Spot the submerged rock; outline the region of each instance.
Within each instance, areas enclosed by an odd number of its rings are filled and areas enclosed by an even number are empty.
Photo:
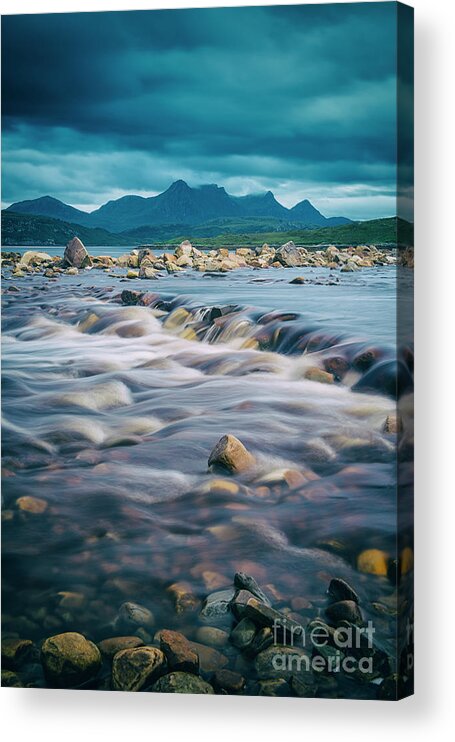
[[[198,694],[214,694],[214,690],[212,686],[201,678],[189,673],[181,672],[174,672],[163,676],[152,686],[152,692],[167,693]]]
[[[253,577],[243,572],[237,572],[234,577],[234,586],[241,590],[247,590],[250,592],[262,602],[270,606],[271,602]]]
[[[146,629],[150,629],[154,626],[155,620],[151,611],[137,603],[129,602],[125,602],[121,606],[114,625],[117,630],[124,631],[133,630],[137,628],[142,627]]]
[[[207,596],[201,610],[201,616],[205,618],[212,617],[216,617],[227,614],[230,609],[230,604],[235,594],[235,590],[232,588],[227,588],[229,589],[217,591]]]
[[[114,656],[112,670],[112,688],[116,690],[137,692],[153,682],[164,668],[166,662],[164,653],[159,649],[155,647],[144,646],[135,648],[122,650]]]
[[[166,657],[169,669],[174,670],[180,670],[186,672],[197,673],[199,666],[199,658],[197,653],[191,646],[189,642],[184,635],[178,632],[169,630],[162,630],[160,633],[160,646]]]
[[[241,473],[253,467],[255,463],[255,458],[235,436],[229,434],[222,437],[213,449],[209,457],[208,466],[223,469],[233,473]]]
[[[46,679],[55,687],[76,687],[94,678],[100,669],[101,663],[101,655],[97,646],[82,635],[75,632],[68,632],[53,636],[45,640],[41,649],[41,659]]]
[[[91,259],[85,247],[82,242],[78,237],[74,237],[67,245],[64,252],[64,262],[76,268],[84,268],[91,265]]]
[[[217,671],[214,675],[212,683],[216,689],[227,694],[236,694],[242,692],[246,683],[245,678],[239,673],[224,669]]]
[[[136,636],[120,636],[116,637],[108,638],[98,642],[98,647],[103,657],[107,659],[112,659],[120,650],[136,648],[144,644],[143,640]]]
[[[310,367],[304,372],[304,377],[308,380],[314,381],[327,384],[334,384],[334,375],[317,367]]]
[[[333,578],[329,584],[328,593],[331,599],[335,602],[346,600],[355,601],[353,602],[359,603],[359,598],[355,590],[346,582],[340,578]]]
[[[328,606],[326,610],[326,615],[332,622],[337,623],[341,621],[348,621],[354,624],[361,624],[363,620],[362,614],[357,603],[353,600],[342,600]]]
[[[388,558],[386,553],[378,549],[367,549],[360,553],[357,560],[357,566],[359,571],[369,574],[383,575],[383,576],[387,575],[388,569]]]
[[[13,638],[3,638],[1,644],[1,661],[3,669],[16,670],[20,665],[31,657],[33,650],[33,642],[27,639]]]

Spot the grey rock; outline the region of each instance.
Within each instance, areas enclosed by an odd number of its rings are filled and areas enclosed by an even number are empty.
[[[91,265],[91,259],[85,247],[79,238],[74,237],[67,245],[64,252],[64,262],[76,268],[84,268]]]
[[[121,605],[117,618],[116,618],[114,623],[115,629],[119,631],[131,631],[139,627],[147,629],[154,627],[155,620],[151,611],[137,603],[131,602],[126,602]]]
[[[230,636],[230,640],[233,645],[239,649],[242,650],[246,649],[252,642],[257,631],[257,628],[253,621],[247,618],[243,618],[232,630]]]
[[[154,692],[167,693],[198,694],[214,694],[213,687],[208,683],[195,675],[183,672],[175,672],[163,676],[153,685],[151,690]]]
[[[235,595],[235,591],[232,587],[228,589],[217,591],[207,596],[203,604],[200,615],[205,618],[211,618],[225,615],[229,613],[231,601],[232,601]]]
[[[333,578],[329,584],[328,593],[331,599],[335,602],[346,600],[351,600],[359,604],[359,597],[356,592],[347,582],[340,578]]]
[[[247,590],[257,597],[260,601],[269,606],[272,604],[264,592],[253,577],[242,572],[237,572],[234,577],[234,586],[241,590]]]

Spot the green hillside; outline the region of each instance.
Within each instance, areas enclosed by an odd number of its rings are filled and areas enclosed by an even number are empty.
[[[101,228],[90,228],[48,217],[20,214],[14,212],[2,211],[1,218],[1,225],[2,229],[1,240],[2,246],[55,246],[64,245],[75,236],[79,237],[86,246],[131,245],[131,240],[120,235],[113,234]]]

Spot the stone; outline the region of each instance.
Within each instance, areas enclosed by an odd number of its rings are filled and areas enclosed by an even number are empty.
[[[52,257],[48,254],[43,252],[33,251],[26,251],[21,257],[18,265],[22,266],[25,265],[33,265],[31,266],[39,265],[46,262],[52,262]]]
[[[126,276],[127,279],[135,279],[139,277],[139,271],[132,269],[130,270],[128,270]]]
[[[246,683],[245,678],[239,673],[224,669],[215,672],[212,681],[214,687],[219,691],[223,691],[227,694],[237,694],[242,692]]]
[[[290,685],[295,695],[299,697],[314,697],[316,693],[317,687],[313,672],[305,672],[298,675],[292,675],[290,679]]]
[[[151,280],[158,280],[158,272],[154,268],[149,265],[145,265],[141,264],[138,275],[139,278]]]
[[[274,609],[262,603],[254,597],[246,601],[245,610],[245,615],[250,618],[258,625],[265,627],[276,627],[278,628],[285,627],[288,632],[295,637],[301,635],[303,631],[303,627],[297,622]]]
[[[78,275],[79,271],[80,270],[76,267],[74,266],[66,269],[65,273],[68,275]]]
[[[191,646],[189,642],[184,635],[178,632],[164,629],[160,633],[160,647],[166,657],[168,666],[170,670],[198,673],[199,665],[199,658],[197,653]]]
[[[217,591],[208,595],[204,601],[201,611],[201,616],[205,618],[216,617],[229,613],[230,609],[230,604],[235,595],[235,590],[232,588],[227,588],[229,589]]]
[[[289,241],[283,245],[276,251],[275,255],[278,261],[283,265],[289,267],[293,267],[300,266],[302,262],[302,258],[300,253],[293,242]]]
[[[223,654],[214,648],[203,645],[198,642],[190,641],[190,645],[194,651],[199,655],[199,665],[202,672],[206,673],[215,672],[216,670],[224,668],[229,662],[228,658]]]
[[[116,653],[113,659],[112,672],[112,688],[116,690],[136,692],[151,684],[158,676],[162,672],[166,665],[166,661],[164,653],[159,649],[154,647],[145,646],[122,650]]]
[[[84,268],[91,265],[92,261],[85,247],[82,242],[78,237],[74,237],[67,245],[65,249],[63,258],[65,263],[77,268]]]
[[[162,676],[151,688],[152,692],[167,693],[198,694],[214,694],[214,689],[210,684],[201,678],[189,673],[181,672],[174,672]]]
[[[256,624],[250,618],[242,618],[239,622],[232,630],[230,636],[230,641],[234,646],[243,651],[250,646],[256,634],[257,630]]]
[[[119,636],[105,639],[101,641],[97,645],[103,657],[111,661],[117,652],[118,652],[124,649],[136,648],[144,644],[143,640],[137,636]]]
[[[114,623],[116,630],[123,631],[134,630],[137,628],[142,627],[146,629],[154,627],[155,621],[153,613],[145,607],[133,602],[126,602],[121,605],[117,616]]]
[[[359,603],[359,598],[356,592],[347,582],[340,578],[333,578],[329,584],[328,593],[333,602],[348,600]]]
[[[19,677],[15,672],[6,669],[1,671],[1,686],[4,687],[20,688],[24,687]]]
[[[186,612],[191,612],[197,609],[199,605],[199,600],[192,592],[192,588],[188,583],[182,582],[178,582],[171,584],[166,590],[171,594],[174,601],[175,610],[178,615]]]
[[[274,643],[274,635],[272,629],[268,627],[263,627],[258,630],[253,639],[251,643],[246,649],[246,654],[251,656],[255,656],[259,653],[267,648]]]
[[[239,589],[242,590],[242,589],[247,590],[253,594],[256,598],[267,605],[271,605],[270,601],[258,584],[254,577],[250,576],[243,572],[237,572],[234,577],[234,586]]]
[[[209,457],[208,464],[209,467],[220,468],[231,473],[242,473],[252,468],[255,464],[255,458],[235,436],[229,434],[222,437],[212,450]]]
[[[239,590],[235,595],[235,596],[231,603],[231,609],[238,620],[242,619],[246,614],[246,605],[249,600],[256,597],[249,591],[245,590]]]
[[[396,414],[389,414],[386,418],[383,427],[383,432],[387,433],[396,434],[402,432],[403,428],[402,420],[400,416]]]
[[[142,293],[136,290],[130,290],[126,289],[121,292],[121,299],[122,303],[129,306],[138,304],[141,301]]]
[[[341,600],[328,606],[325,611],[327,616],[333,623],[337,623],[340,621],[345,620],[357,625],[363,622],[362,614],[357,603],[353,600]]]
[[[25,512],[36,514],[42,514],[47,510],[48,504],[46,500],[32,496],[23,496],[16,499],[16,504],[19,509]]]
[[[388,571],[388,557],[386,553],[378,549],[368,549],[360,553],[357,559],[357,567],[360,572],[371,574],[386,576]]]
[[[2,638],[1,647],[1,657],[2,667],[6,669],[13,670],[17,669],[20,665],[29,660],[33,652],[33,642],[27,639],[13,638]]]
[[[67,632],[50,637],[43,642],[41,649],[41,660],[46,680],[54,687],[76,687],[94,678],[97,674],[101,665],[101,655],[97,646],[82,635],[75,632]]]
[[[259,653],[254,660],[254,666],[259,679],[276,679],[281,678],[288,681],[293,675],[301,677],[311,674],[311,657],[306,651],[299,647],[293,647],[282,645],[273,645]]]
[[[184,256],[192,256],[193,252],[193,248],[191,243],[189,240],[185,240],[175,249],[174,254],[177,258]]]
[[[320,383],[333,384],[334,382],[334,375],[317,367],[310,367],[306,369],[304,374],[304,378],[308,380],[315,381]]]
[[[293,284],[295,284],[300,285],[305,283],[306,279],[302,276],[297,276],[288,283]]]
[[[276,679],[270,679],[258,681],[255,695],[259,696],[280,697],[284,697],[292,695],[290,686],[288,682],[282,678],[278,678]]]
[[[197,641],[203,644],[214,647],[222,647],[226,645],[229,639],[229,634],[225,631],[219,628],[210,626],[202,626],[197,629],[196,636]]]

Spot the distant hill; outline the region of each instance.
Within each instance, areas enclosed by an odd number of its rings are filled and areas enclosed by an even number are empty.
[[[192,188],[184,180],[177,180],[169,188],[159,195],[147,198],[135,195],[128,195],[108,202],[97,209],[89,213],[76,209],[50,196],[14,203],[4,211],[49,217],[89,227],[99,227],[117,233],[142,227],[173,226],[171,225],[194,226],[221,219],[245,220],[254,219],[263,219],[263,224],[259,226],[261,231],[271,225],[269,220],[278,219],[283,227],[287,225],[302,228],[309,228],[351,222],[346,217],[325,218],[308,200],[302,201],[290,210],[278,202],[271,191],[239,197],[228,194],[224,188],[214,184]],[[250,229],[246,223],[242,229]]]
[[[244,220],[253,231],[238,231],[242,225],[238,220],[222,219],[194,227],[188,226],[183,230],[181,225],[137,228],[133,230],[115,234],[101,228],[91,228],[47,217],[19,214],[4,209],[1,220],[3,246],[25,245],[40,246],[65,245],[75,234],[88,246],[129,246],[147,243],[152,244],[177,244],[184,239],[190,239],[198,245],[206,247],[260,245],[266,242],[277,246],[291,240],[300,245],[335,244],[396,244],[398,228],[401,242],[408,245],[413,243],[413,225],[395,217],[313,229],[301,229],[281,230],[276,227],[282,223],[277,219],[267,220],[270,231],[260,231],[257,225],[264,225],[259,217]]]
[[[64,245],[75,236],[79,237],[86,246],[131,245],[131,240],[121,236],[112,234],[102,228],[90,228],[56,219],[39,216],[15,213],[3,209],[1,216],[1,234],[2,246],[44,246]]]

